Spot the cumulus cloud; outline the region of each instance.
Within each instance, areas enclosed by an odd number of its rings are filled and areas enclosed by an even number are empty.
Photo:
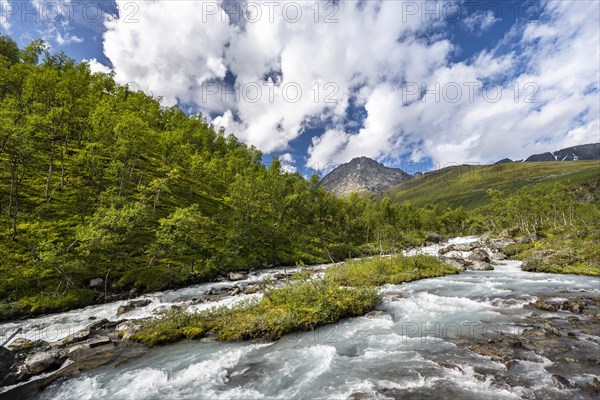
[[[89,65],[91,72],[94,73],[98,72],[105,73],[109,73],[113,70],[111,68],[99,62],[96,58],[93,58],[89,60],[82,60],[83,62],[87,62]]]
[[[293,173],[297,172],[297,167],[295,166],[295,162],[296,162],[295,158],[292,154],[288,153],[285,153],[278,157],[281,163],[282,170],[288,173]]]
[[[450,62],[455,46],[443,31],[444,21],[406,12],[411,2],[374,0],[319,3],[318,16],[313,2],[278,1],[271,8],[263,3],[236,1],[173,1],[140,2],[135,23],[125,24],[110,19],[105,22],[104,49],[121,83],[135,82],[142,90],[163,96],[165,104],[185,103],[215,118],[211,121],[265,152],[286,151],[290,142],[317,125],[324,133],[311,139],[305,165],[321,171],[360,155],[395,161],[404,153],[414,162],[428,157],[439,163],[494,161],[505,156],[521,157],[533,152],[553,150],[563,145],[597,141],[599,110],[597,101],[599,68],[598,61],[598,7],[592,2],[545,2],[542,17],[526,24],[517,23],[498,46],[461,62]],[[484,31],[500,20],[492,13],[475,13],[464,25],[472,31]],[[366,117],[357,129],[345,130],[351,104],[366,111]],[[245,19],[233,8],[234,4],[248,12]],[[503,88],[499,99],[494,93]]]

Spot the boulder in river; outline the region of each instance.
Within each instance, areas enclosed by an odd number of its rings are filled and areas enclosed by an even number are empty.
[[[455,244],[453,246],[453,250],[458,251],[471,251],[475,249],[481,245],[481,243],[479,242],[473,242],[469,243]]]
[[[0,346],[0,386],[3,386],[5,379],[10,372],[14,364],[15,360],[15,354],[9,350],[5,348]]]
[[[132,335],[140,331],[140,324],[133,321],[129,320],[121,323],[115,328],[119,334],[120,338],[124,341],[128,341]]]
[[[448,257],[443,259],[443,262],[452,266],[460,270],[460,271],[464,271],[465,269],[465,265],[470,264],[470,262],[468,262],[461,258]]]
[[[48,342],[41,340],[37,340],[33,341],[28,339],[22,338],[17,338],[10,342],[10,344],[6,347],[10,350],[15,353],[28,353],[48,346]]]
[[[573,389],[574,387],[569,381],[569,380],[562,376],[557,374],[553,374],[551,378],[553,383],[557,388],[562,389]]]
[[[118,306],[117,312],[117,316],[121,316],[120,315],[128,312],[136,308],[139,308],[144,307],[150,304],[152,300],[146,299],[142,299],[140,300],[130,301],[130,302],[126,304],[119,307]]]
[[[78,331],[66,337],[59,341],[58,345],[61,346],[65,346],[70,345],[74,343],[79,342],[86,339],[90,336],[90,330],[84,329],[79,331]]]
[[[230,272],[227,277],[229,281],[237,281],[244,280],[248,279],[248,275],[244,273],[238,272]]]
[[[248,286],[244,288],[243,293],[246,294],[253,294],[258,292],[259,290],[260,292],[260,285],[258,284],[251,284],[253,285],[248,285]]]
[[[494,268],[490,263],[481,261],[476,261],[471,264],[469,264],[464,267],[468,270],[478,271],[489,270],[494,270]]]
[[[481,249],[475,249],[468,257],[469,260],[479,262],[489,263],[492,261],[491,260],[490,256],[486,250],[479,248]]]
[[[47,351],[32,354],[26,358],[22,365],[19,366],[17,373],[20,381],[25,381],[30,377],[59,367],[65,359],[64,351],[54,349]]]

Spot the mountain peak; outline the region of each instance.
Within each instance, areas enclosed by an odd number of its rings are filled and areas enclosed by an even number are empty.
[[[380,193],[392,186],[411,178],[411,176],[400,169],[387,167],[368,157],[363,156],[354,158],[349,162],[338,166],[321,180],[321,185],[328,191],[338,195],[347,195],[354,192],[359,193],[371,192]]]

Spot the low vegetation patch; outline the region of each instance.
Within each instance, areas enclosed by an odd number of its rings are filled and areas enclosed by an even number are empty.
[[[597,236],[585,237],[575,237],[567,239],[563,237],[551,237],[542,239],[534,243],[527,249],[517,254],[517,259],[523,260],[523,269],[534,272],[573,274],[600,276],[600,247]]]
[[[332,279],[311,278],[304,276],[291,283],[281,287],[272,287],[265,290],[263,299],[254,299],[239,303],[231,308],[222,307],[191,313],[183,311],[173,311],[160,318],[146,322],[138,333],[132,336],[132,340],[136,340],[149,346],[174,342],[183,339],[197,339],[210,334],[223,341],[236,341],[254,339],[277,340],[289,332],[312,330],[321,325],[335,322],[343,318],[362,315],[373,309],[383,299],[377,289],[373,287],[350,288],[342,287]]]
[[[441,276],[451,274],[457,274],[459,271],[455,268],[438,260],[434,256],[418,255],[413,257],[396,256],[388,257],[376,257],[365,259],[349,261],[345,263],[336,265],[327,269],[326,276],[333,281],[341,285],[361,287],[368,286],[377,286],[385,284],[398,284],[415,280]]]

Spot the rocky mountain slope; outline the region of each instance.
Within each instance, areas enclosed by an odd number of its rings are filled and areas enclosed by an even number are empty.
[[[564,161],[587,160],[600,160],[600,143],[591,144],[581,145],[562,149],[551,153],[549,152],[533,155],[524,160],[530,162],[539,161]]]
[[[371,192],[380,193],[391,187],[407,180],[412,179],[410,175],[399,169],[386,167],[376,161],[366,157],[359,157],[337,167],[322,179],[321,185],[328,191],[341,196],[348,195],[353,192],[360,193]]]

